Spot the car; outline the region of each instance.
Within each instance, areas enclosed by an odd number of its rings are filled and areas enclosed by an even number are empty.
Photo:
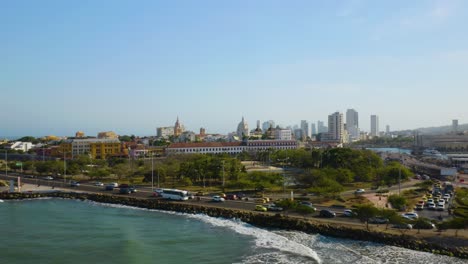
[[[313,208],[313,204],[310,202],[306,201],[302,201],[298,203],[301,205],[302,205]]]
[[[266,200],[263,198],[255,198],[254,202],[255,200],[255,203],[266,203]]]
[[[108,191],[113,191],[115,187],[113,184],[108,184],[105,186],[105,190]]]
[[[420,204],[417,204],[415,208],[415,210],[423,210],[424,209],[424,205]]]
[[[413,227],[413,225],[409,224],[396,224],[392,226],[393,228],[402,229],[412,229]]]
[[[427,202],[427,204],[432,203],[434,203],[434,200],[432,199],[428,199]]]
[[[132,193],[129,187],[122,187],[120,188],[119,189],[119,193],[122,194],[130,194]]]
[[[429,221],[424,220],[422,221],[417,221],[417,222],[413,224],[413,228],[418,229],[434,229],[436,228],[435,224],[434,224]]]
[[[202,191],[199,191],[195,193],[195,196],[205,196],[206,194],[206,193]]]
[[[256,205],[254,210],[256,211],[260,211],[265,212],[267,211],[267,208],[265,206],[261,205]]]
[[[76,187],[80,186],[80,183],[76,181],[71,181],[70,184],[71,187]]]
[[[425,203],[424,200],[419,200],[417,204],[420,205],[424,206]]]
[[[428,209],[433,210],[437,209],[436,208],[436,207],[435,203],[431,202],[432,203],[427,203],[427,205]]]
[[[214,196],[212,198],[213,203],[214,202],[224,202],[225,200],[224,198],[218,195]]]
[[[443,198],[447,203],[449,201],[451,197],[450,194],[444,194]]]
[[[154,197],[158,197],[161,196],[162,192],[163,194],[163,190],[162,188],[158,188],[153,190],[153,195]]]
[[[219,196],[223,198],[226,198],[226,194],[224,193],[220,193]]]
[[[265,204],[264,207],[266,207],[268,211],[283,211],[283,208],[278,206],[275,204]]]
[[[321,217],[332,218],[336,217],[336,214],[333,212],[329,210],[323,209],[325,210],[321,210],[319,213],[319,214]]]
[[[228,194],[227,196],[226,194],[226,199],[229,200],[237,200],[238,198],[236,194]]]
[[[343,216],[350,217],[352,217],[356,215],[351,209],[345,209],[343,212]]]
[[[443,203],[438,203],[436,206],[436,210],[441,211],[443,211],[445,208],[445,204]]]
[[[445,204],[445,200],[444,199],[440,199],[437,201],[440,205],[440,203]]]
[[[134,186],[129,186],[129,191],[130,189],[131,193],[136,193],[137,191],[136,187]]]
[[[373,217],[369,219],[369,223],[378,224],[385,224],[389,222],[389,219],[382,217]]]
[[[401,216],[407,219],[417,219],[419,217],[417,213],[413,212],[406,212],[408,213],[403,213]]]
[[[54,178],[50,176],[47,176],[43,178],[46,180],[53,180]]]
[[[364,194],[365,193],[365,189],[357,189],[354,193],[358,195],[360,194]]]
[[[120,188],[129,188],[129,185],[127,184],[121,184],[117,187]]]
[[[115,182],[113,183],[109,183],[109,184],[114,186],[114,188],[116,188],[120,185],[119,184]]]
[[[103,186],[105,185],[101,182],[96,182],[95,181],[94,186]]]

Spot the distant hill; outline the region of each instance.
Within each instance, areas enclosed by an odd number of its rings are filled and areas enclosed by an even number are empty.
[[[452,127],[450,124],[449,126],[431,127],[414,129],[417,131],[421,134],[430,135],[444,134],[452,132]],[[468,124],[459,124],[458,127],[458,132],[468,131]]]

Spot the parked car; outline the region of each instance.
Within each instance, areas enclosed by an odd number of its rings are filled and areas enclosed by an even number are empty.
[[[225,200],[224,198],[218,195],[214,196],[212,198],[213,203],[214,202],[224,202]]]
[[[357,189],[354,193],[358,195],[360,194],[364,194],[365,193],[365,189]]]
[[[329,210],[323,209],[325,210],[321,210],[319,214],[322,217],[332,218],[336,217],[336,214],[333,212]]]
[[[447,194],[444,194],[443,198],[447,203],[449,201],[451,197],[450,194],[446,193]]]
[[[436,210],[441,211],[443,211],[445,208],[445,204],[443,203],[438,203],[436,206]]]
[[[424,208],[425,207],[421,204],[417,204],[415,208],[415,210],[423,210]]]
[[[71,181],[70,184],[71,187],[76,187],[80,186],[80,183],[76,181]]]
[[[261,205],[256,205],[254,210],[257,211],[261,211],[266,212],[267,210],[267,208],[265,206]]]
[[[376,224],[385,224],[389,222],[389,219],[382,217],[374,217],[369,219],[369,223]]]
[[[436,208],[436,207],[435,203],[431,202],[428,202],[427,205],[428,209],[431,210],[435,210]]]
[[[419,217],[417,213],[413,212],[406,212],[408,213],[403,213],[401,216],[408,219],[417,219]]]

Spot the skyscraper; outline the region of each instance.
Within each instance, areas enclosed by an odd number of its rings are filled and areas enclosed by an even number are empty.
[[[390,134],[390,126],[388,125],[386,125],[386,134]]]
[[[270,127],[275,128],[275,122],[273,120],[269,120],[265,122],[262,125],[262,129],[263,131],[267,131]]]
[[[371,136],[375,136],[374,137],[379,135],[379,117],[376,115],[371,115]]]
[[[346,128],[349,134],[351,139],[355,140],[359,138],[359,120],[358,113],[356,110],[352,109],[348,109],[346,113]]]
[[[312,135],[316,135],[317,134],[316,125],[313,123],[311,123],[311,133]]]
[[[452,131],[453,133],[457,133],[458,131],[458,121],[459,120],[456,119],[452,120]]]
[[[310,136],[309,131],[309,125],[307,121],[305,120],[301,120],[301,128],[303,136],[306,138]]]
[[[338,112],[336,112],[328,116],[328,129],[329,139],[341,142],[345,141],[344,140],[344,129],[343,114]]]
[[[324,127],[324,122],[322,121],[318,121],[317,123],[318,133],[324,133],[328,132],[328,129],[325,125]]]

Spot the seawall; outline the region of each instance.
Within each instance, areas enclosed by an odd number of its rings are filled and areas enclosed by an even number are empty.
[[[0,193],[0,198],[5,200],[12,199],[18,200],[23,199],[30,199],[46,197],[86,200],[102,203],[117,204],[149,209],[153,209],[191,214],[205,214],[212,217],[220,217],[230,219],[235,218],[258,227],[291,230],[299,231],[312,234],[319,234],[327,236],[357,240],[369,241],[421,251],[458,257],[464,259],[468,259],[468,247],[449,247],[421,240],[409,235],[399,235],[370,231],[332,224],[311,222],[306,219],[285,216],[281,214],[276,215],[247,211],[228,209],[224,208],[173,202],[157,199],[145,199],[129,197],[116,196],[104,194],[76,193],[57,192],[55,193]]]

